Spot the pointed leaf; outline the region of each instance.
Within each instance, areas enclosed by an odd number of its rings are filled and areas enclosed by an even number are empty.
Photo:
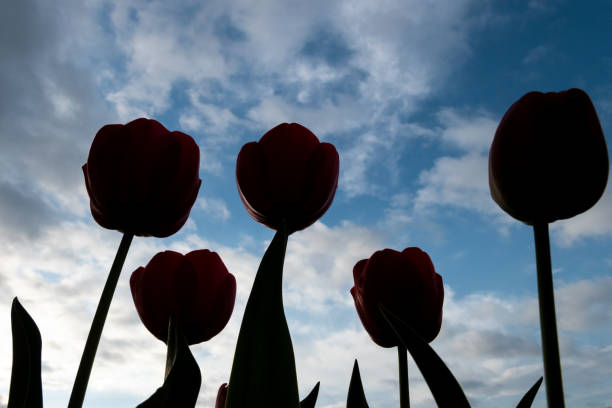
[[[41,355],[42,342],[40,333],[35,322],[15,297],[12,304],[11,313],[12,338],[13,346],[13,362],[9,395],[8,408],[42,408]]]
[[[229,384],[226,408],[268,407],[296,408],[300,406],[295,361],[292,343],[284,312],[282,298],[282,281],[283,265],[288,236],[281,228],[275,235],[260,264],[245,310],[237,342]]]
[[[538,381],[534,384],[522,398],[517,406],[517,408],[530,408],[540,387],[544,377],[540,377]]]
[[[162,386],[148,399],[139,405],[138,408],[194,408],[196,403],[201,384],[201,372],[178,325],[174,323],[174,319],[170,319],[167,349],[167,355],[165,380]]]
[[[361,379],[357,360],[355,360],[351,378],[348,392],[347,401],[347,408],[369,408],[366,399]]]
[[[315,406],[318,395],[319,390],[320,382],[318,382],[305,399],[300,402],[300,408],[314,408]]]
[[[408,325],[383,306],[380,304],[380,310],[387,321],[412,356],[430,389],[439,408],[470,408],[469,403],[462,389],[451,372],[434,350]]]

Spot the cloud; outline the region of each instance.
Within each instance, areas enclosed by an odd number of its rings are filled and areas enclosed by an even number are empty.
[[[564,247],[568,247],[587,238],[600,238],[612,236],[612,217],[609,216],[612,214],[612,193],[609,182],[607,187],[602,197],[595,206],[585,212],[574,217],[566,220],[557,221],[551,225],[551,229],[555,232],[554,237],[555,242]]]
[[[352,284],[352,265],[384,245],[374,231],[351,223],[331,227],[317,223],[310,228],[290,236],[284,271],[284,292],[286,312],[294,342],[301,394],[305,395],[318,380],[322,383],[320,398],[322,406],[334,406],[345,401],[353,359],[358,358],[369,402],[385,406],[396,404],[396,352],[377,347],[362,328],[347,290]],[[9,334],[10,299],[16,294],[40,327],[43,339],[43,384],[46,392],[67,392],[72,381],[82,347],[108,269],[119,241],[119,234],[90,224],[58,223],[27,244],[16,242],[5,246],[0,264],[0,287],[6,295],[0,305],[0,329]],[[204,382],[198,406],[212,406],[218,386],[229,378],[233,353],[241,319],[261,254],[254,254],[239,247],[222,246],[195,234],[182,233],[170,240],[135,238],[113,301],[90,383],[91,396],[111,390],[134,404],[142,401],[160,385],[165,357],[165,347],[149,334],[139,320],[132,303],[128,282],[131,271],[144,264],[157,252],[168,248],[184,253],[201,247],[218,251],[228,268],[237,278],[237,303],[227,328],[210,342],[192,348],[203,370]],[[542,372],[539,345],[537,300],[532,296],[511,297],[493,293],[479,293],[458,297],[450,287],[446,287],[443,330],[432,345],[453,371],[475,404],[497,405],[509,398],[514,404]],[[600,277],[559,285],[556,295],[564,374],[568,384],[581,384],[568,397],[568,404],[581,405],[590,398],[611,399],[612,394],[579,379],[587,372],[601,372],[603,379],[612,357],[610,346],[596,339],[589,340],[589,333],[601,333],[608,339],[612,322],[612,299],[607,295],[612,289],[612,277]],[[415,407],[431,406],[431,396],[416,367],[411,366],[411,392]],[[9,386],[11,340],[5,336],[0,339],[0,383]],[[7,388],[0,388],[0,394],[6,395]]]
[[[381,236],[370,229],[347,222],[335,227],[329,227],[318,221],[311,227],[301,232],[292,235],[289,241],[285,260],[286,300],[285,305],[293,310],[318,315],[332,309],[345,308],[352,309],[353,301],[348,292],[353,285],[352,271],[354,266],[360,259],[367,258],[377,250],[381,249],[383,245]]]
[[[110,111],[98,95],[96,73],[87,69],[85,59],[103,58],[105,48],[99,35],[99,25],[92,20],[92,4],[69,1],[61,11],[53,6],[34,1],[27,0],[7,6],[0,19],[3,33],[0,45],[5,60],[0,69],[0,87],[4,90],[0,108],[0,184],[4,192],[0,212],[4,215],[10,212],[13,216],[3,217],[5,233],[10,228],[19,235],[18,219],[24,231],[30,233],[38,231],[37,222],[41,228],[54,221],[53,213],[61,212],[77,215],[84,215],[88,210],[80,168],[86,160],[88,147],[98,128],[111,117]],[[86,56],[84,49],[95,49],[100,54]]]
[[[157,1],[113,6],[110,16],[111,41],[121,49],[118,58],[121,69],[113,72],[106,87],[108,99],[125,120],[134,116],[163,114],[173,107],[179,111],[179,123],[190,131],[203,134],[201,141],[212,160],[209,171],[220,171],[228,157],[222,153],[247,139],[251,140],[282,121],[303,123],[325,140],[334,139],[344,157],[342,168],[347,170],[342,186],[350,196],[369,194],[375,182],[366,175],[383,156],[398,156],[405,147],[402,141],[405,126],[398,126],[396,116],[414,114],[420,101],[434,92],[445,81],[451,67],[461,63],[469,53],[468,36],[477,27],[466,17],[473,1],[463,0],[443,8],[416,1],[407,3],[395,0],[374,6],[365,1],[338,4],[319,1],[306,7],[302,4],[273,1],[266,7],[254,7],[243,1],[228,3],[214,1],[192,9],[188,14]],[[365,159],[356,152],[372,134],[390,143],[389,151]],[[392,163],[386,169],[395,178],[396,165]]]
[[[444,143],[460,149],[468,153],[487,153],[491,145],[498,123],[489,113],[485,111],[463,114],[454,109],[448,108],[444,108],[437,113],[437,119],[441,126],[441,138]]]
[[[544,45],[540,45],[536,47],[529,50],[525,56],[522,60],[523,64],[528,64],[539,63],[543,59],[547,57],[551,52],[550,48]]]
[[[222,221],[227,221],[230,217],[230,212],[227,207],[226,203],[222,199],[216,198],[198,198],[196,204],[197,208],[203,211],[207,215],[213,218],[218,219]]]

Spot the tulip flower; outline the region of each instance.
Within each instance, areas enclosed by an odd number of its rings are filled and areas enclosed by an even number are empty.
[[[236,177],[240,197],[249,215],[257,221],[277,231],[284,221],[288,234],[308,227],[321,217],[331,205],[338,184],[339,164],[339,157],[334,145],[327,143],[320,143],[317,137],[305,127],[296,123],[283,123],[270,130],[257,142],[250,142],[243,146],[237,158]]]
[[[162,341],[167,342],[168,326],[171,315],[180,326],[188,344],[194,344],[209,340],[225,327],[233,311],[236,292],[236,281],[233,275],[229,273],[217,253],[206,250],[196,250],[185,255],[172,251],[160,252],[153,257],[145,267],[140,267],[134,271],[130,279],[130,285],[135,306],[143,324],[153,335]]]
[[[604,136],[594,107],[588,95],[580,89],[571,89],[563,92],[529,92],[512,105],[505,114],[498,127],[489,153],[489,181],[492,197],[502,209],[515,218],[529,225],[533,225],[535,243],[542,346],[548,406],[564,408],[564,399],[555,310],[548,223],[573,217],[591,208],[603,194],[607,183],[609,168],[609,160]]]
[[[139,236],[167,237],[175,233],[185,224],[198,193],[201,183],[199,176],[199,149],[194,140],[188,135],[178,131],[170,132],[156,120],[140,118],[125,125],[116,124],[103,126],[97,133],[92,144],[87,161],[83,167],[85,182],[90,199],[91,212],[95,220],[104,228],[113,229]]]
[[[389,249],[377,251],[368,259],[360,260],[353,268],[354,286],[350,291],[354,299],[356,308],[363,325],[375,343],[383,347],[391,347],[399,345],[399,341],[393,331],[388,325],[379,310],[379,304],[381,304],[417,331],[425,341],[430,342],[437,336],[441,328],[444,291],[441,276],[435,272],[433,264],[427,253],[415,247],[405,249],[401,252]]]
[[[360,260],[353,268],[354,286],[350,291],[354,299],[358,314],[364,327],[375,343],[382,347],[398,347],[400,394],[400,408],[409,408],[407,351],[380,311],[381,305],[410,326],[427,342],[431,342],[438,334],[441,328],[444,290],[441,276],[436,273],[432,262],[427,253],[415,247],[409,247],[401,252],[389,249],[377,251],[368,259]]]
[[[537,223],[547,223],[572,217],[589,209],[600,199],[606,187],[609,169],[608,157],[605,139],[594,107],[588,95],[580,89],[571,89],[563,92],[529,92],[512,105],[504,115],[497,129],[489,154],[489,181],[492,197],[501,208],[513,217],[530,225]]]
[[[191,137],[181,132],[170,132],[157,121],[141,118],[124,125],[117,124],[104,126],[97,133],[91,146],[87,162],[82,166],[92,214],[97,223],[105,228],[117,230],[124,233],[105,285],[90,329],[68,405],[72,408],[82,407],[89,378],[104,325],[125,258],[134,235],[141,236],[167,237],[178,231],[186,222],[199,190],[201,183],[199,176],[199,149]]]
[[[225,408],[226,396],[227,398],[228,384],[224,383],[219,387],[218,391],[217,398],[216,396],[215,408]]]

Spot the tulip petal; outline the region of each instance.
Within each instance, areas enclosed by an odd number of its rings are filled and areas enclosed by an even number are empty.
[[[271,205],[269,195],[266,188],[264,162],[263,156],[260,148],[258,142],[252,142],[244,145],[240,151],[237,159],[236,168],[236,177],[239,194],[242,201],[250,216],[264,224],[274,228],[274,222],[263,214],[269,214]]]
[[[339,163],[339,157],[334,145],[327,143],[320,143],[315,149],[307,164],[306,171],[306,175],[302,192],[303,196],[303,208],[301,212],[304,216],[295,227],[296,230],[301,230],[307,227],[313,223],[323,215],[331,205],[338,185]]]

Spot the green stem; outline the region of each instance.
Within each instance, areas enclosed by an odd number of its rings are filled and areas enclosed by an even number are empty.
[[[87,387],[95,356],[108,312],[119,277],[133,237],[132,233],[124,233],[105,285],[93,320],[80,363],[73,387],[68,406],[68,408],[78,408],[82,407]]]
[[[408,370],[407,349],[402,345],[398,345],[399,378],[400,400],[400,408],[410,408],[409,397],[409,389]]]
[[[540,320],[546,390],[548,407],[561,408],[565,407],[557,331],[552,273],[548,227],[547,223],[533,224],[535,243]]]

